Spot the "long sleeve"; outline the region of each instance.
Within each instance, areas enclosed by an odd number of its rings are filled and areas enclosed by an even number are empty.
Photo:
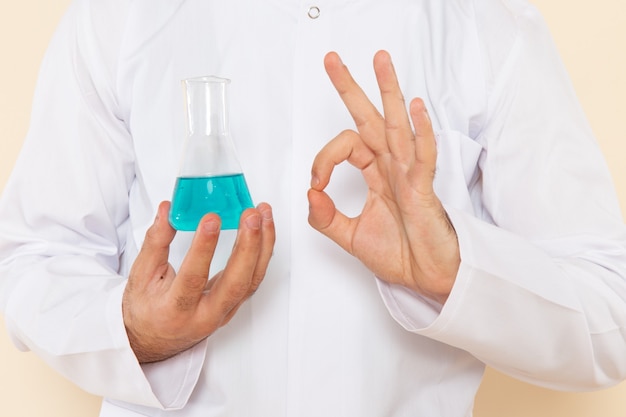
[[[55,35],[43,62],[34,103],[30,128],[14,172],[7,185],[0,204],[0,305],[12,338],[20,349],[33,351],[60,373],[87,391],[109,398],[162,408],[179,408],[185,404],[197,379],[204,360],[203,344],[163,363],[161,367],[168,367],[168,389],[151,386],[151,375],[162,381],[159,367],[139,365],[128,343],[122,318],[121,301],[125,283],[124,252],[130,244],[128,197],[135,178],[133,144],[131,136],[117,106],[115,87],[116,53],[121,43],[128,6],[126,1],[99,2],[95,11],[91,2],[78,1],[71,6]]]
[[[512,31],[502,31],[499,38],[492,37],[505,22],[495,19],[479,27],[486,44],[502,46],[484,52],[485,72],[493,71],[493,82],[485,82],[489,89],[488,115],[475,140],[483,149],[479,160],[480,175],[471,193],[474,198],[474,213],[450,205],[446,206],[459,238],[462,262],[453,291],[444,307],[435,305],[404,289],[380,284],[383,297],[392,314],[406,329],[467,351],[485,363],[522,380],[556,389],[591,389],[616,383],[626,378],[626,233],[610,176],[544,23],[535,10],[523,2],[506,2],[513,12]]]

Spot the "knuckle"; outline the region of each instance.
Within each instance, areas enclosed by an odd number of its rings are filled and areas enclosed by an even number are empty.
[[[239,301],[245,297],[250,287],[248,283],[237,283],[230,286],[228,290],[228,298],[233,301]]]
[[[388,119],[390,118],[385,118],[385,129],[388,131],[395,131],[400,130],[405,127],[395,121]]]
[[[195,308],[196,304],[196,300],[193,297],[185,295],[180,295],[175,298],[175,305],[177,310],[180,311],[189,311]]]
[[[194,294],[200,291],[204,290],[208,282],[208,269],[206,273],[193,273],[187,272],[184,277],[181,287],[185,293]]]
[[[261,284],[264,278],[264,274],[259,273],[261,274],[256,274],[253,278],[252,284],[249,289],[248,292],[248,296],[252,296],[257,291]]]
[[[148,245],[152,243],[158,239],[158,233],[157,229],[155,225],[151,225],[147,230],[145,236],[144,245],[148,244]]]

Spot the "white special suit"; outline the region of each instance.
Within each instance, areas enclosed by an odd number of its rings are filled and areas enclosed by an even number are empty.
[[[53,40],[42,67],[28,137],[4,195],[0,212],[1,306],[13,339],[20,348],[33,350],[59,372],[88,391],[105,397],[101,416],[232,416],[469,417],[485,363],[523,380],[558,389],[587,389],[614,384],[626,376],[626,233],[609,174],[545,26],[535,9],[523,0],[319,0],[314,3],[280,0],[79,0],[71,6]],[[185,135],[181,79],[211,74],[231,79],[231,129],[253,199],[273,205],[277,232],[275,252],[265,282],[228,325],[197,346],[161,363],[139,366],[128,344],[120,310],[126,276],[160,202],[171,198]],[[458,234],[462,260],[455,286],[444,307],[407,290],[381,283],[362,265],[308,225],[307,191],[313,157],[328,140],[354,124],[323,69],[323,55],[335,49],[377,106],[381,104],[371,62],[377,49],[390,51],[406,98],[423,97],[433,119],[439,150],[435,185]],[[337,168],[328,191],[343,211],[357,215],[367,190],[358,170],[346,164]],[[170,255],[173,266],[178,266],[190,242],[190,233],[178,233]],[[213,272],[223,265],[232,244],[234,232],[223,232]]]

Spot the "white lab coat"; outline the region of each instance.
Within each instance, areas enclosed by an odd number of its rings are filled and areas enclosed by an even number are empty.
[[[626,234],[609,174],[544,24],[534,8],[522,0],[321,0],[311,4],[284,0],[76,0],[61,23],[42,66],[28,137],[0,205],[0,305],[16,345],[35,352],[62,374],[86,390],[105,397],[101,416],[343,416],[347,417],[414,416],[469,417],[485,363],[521,379],[556,389],[589,389],[614,384],[626,376],[626,252]],[[278,233],[275,254],[263,285],[227,326],[190,350],[161,363],[139,366],[129,346],[122,321],[121,300],[126,276],[160,201],[171,198],[185,135],[180,79],[211,74],[231,78],[231,129],[254,201],[272,203]],[[435,185],[458,234],[462,261],[454,289],[444,307],[407,290],[379,282],[361,264],[307,225],[307,194],[312,158],[327,141],[354,123],[324,73],[322,61],[326,52],[336,49],[375,104],[380,104],[370,59],[379,48],[391,52],[405,96],[425,99],[437,133],[439,151]],[[329,191],[344,212],[358,214],[366,189],[357,169],[344,165],[336,169]],[[222,232],[214,273],[226,260],[235,232]],[[179,232],[170,257],[177,267],[189,243],[190,233]],[[320,8],[316,20],[306,15],[310,5]]]

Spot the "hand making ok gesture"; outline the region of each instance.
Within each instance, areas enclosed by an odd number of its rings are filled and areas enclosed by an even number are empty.
[[[423,101],[417,97],[410,104],[409,117],[389,53],[380,50],[374,58],[374,68],[382,99],[384,114],[380,114],[355,81],[336,53],[332,52],[327,55],[324,62],[327,73],[356,124],[356,130],[346,130],[330,141],[315,158],[312,169],[311,188],[308,193],[310,208],[309,221],[311,225],[361,261],[381,279],[390,283],[403,285],[442,304],[447,299],[457,274],[460,258],[457,236],[444,209],[433,188],[437,154],[435,138],[430,120]],[[345,161],[360,169],[368,187],[367,197],[361,213],[356,218],[349,218],[337,210],[332,199],[323,191],[330,181],[334,167]]]

